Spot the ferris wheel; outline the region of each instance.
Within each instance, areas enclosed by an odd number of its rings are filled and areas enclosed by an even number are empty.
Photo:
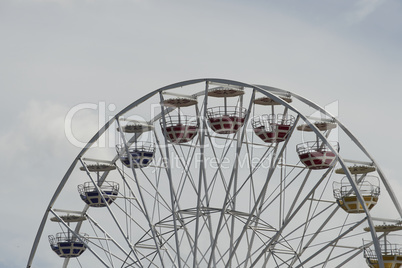
[[[98,131],[73,161],[55,192],[46,209],[31,250],[27,267],[44,267],[46,263],[58,263],[63,267],[307,267],[350,267],[366,263],[370,267],[401,267],[402,254],[393,233],[401,229],[402,209],[391,186],[378,165],[362,145],[338,119],[313,102],[297,94],[277,88],[221,79],[195,79],[166,86],[151,92],[135,101],[119,112]],[[99,146],[99,139],[110,141],[109,146]]]

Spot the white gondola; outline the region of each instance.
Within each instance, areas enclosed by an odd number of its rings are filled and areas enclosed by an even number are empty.
[[[98,186],[100,193],[97,189],[92,182],[86,182],[83,184],[78,185],[78,191],[82,200],[87,204],[92,207],[105,207],[107,202],[109,206],[116,199],[119,192],[119,184],[115,182],[106,181],[100,186]]]
[[[232,134],[237,132],[243,125],[245,120],[246,112],[246,108],[241,108],[230,106],[220,106],[218,107],[209,108],[207,112],[208,122],[210,128],[215,132],[219,134]]]
[[[65,232],[60,232],[55,235],[49,235],[48,238],[51,248],[59,257],[64,258],[75,258],[80,256],[86,249],[86,245],[88,242],[88,234],[79,234],[78,236],[69,231]],[[70,226],[70,223],[80,223],[86,220],[85,216],[81,214],[76,215],[72,214],[65,215],[59,215],[51,218],[50,220],[53,222],[64,223]]]
[[[131,157],[134,168],[143,168],[148,166],[153,160],[155,153],[155,147],[153,143],[147,142],[134,142],[128,149],[128,155],[127,150],[124,144],[117,145],[116,147],[121,161],[126,167],[130,167],[130,157]]]
[[[84,242],[88,241],[86,234],[80,234],[80,239],[76,236],[70,233],[61,232],[56,234],[56,236],[50,235],[49,234],[48,238],[51,248],[59,257],[64,258],[74,258],[78,257],[86,250],[86,246]]]
[[[252,120],[252,124],[254,133],[266,143],[277,143],[286,140],[291,129],[294,123],[294,117],[290,115],[276,114],[278,115],[272,114],[265,114],[260,116],[254,117]]]
[[[80,167],[81,171],[95,172],[98,186],[97,188],[92,181],[86,182],[77,186],[78,191],[82,200],[87,204],[92,207],[104,207],[108,204],[109,206],[115,200],[118,194],[119,190],[119,184],[115,182],[111,181],[104,181],[100,184],[100,172],[109,172],[117,168],[113,165],[107,164],[92,164]],[[99,193],[98,188],[100,191]]]
[[[251,121],[254,133],[262,140],[267,143],[277,143],[285,141],[289,134],[293,125],[295,120],[293,116],[288,114],[288,110],[285,106],[283,113],[275,113],[275,106],[281,106],[283,107],[281,103],[269,97],[265,96],[263,97],[257,98],[253,101],[255,105],[271,106],[271,114],[265,114],[253,117]],[[292,98],[285,96],[277,96],[282,100],[287,103],[292,103]]]
[[[302,143],[296,146],[297,152],[301,161],[307,168],[312,169],[326,169],[334,165],[336,160],[336,155],[327,145],[322,142],[318,141],[312,141],[308,142]],[[333,148],[339,152],[339,146],[338,142],[329,142]]]
[[[366,175],[367,173],[375,170],[375,168],[367,166],[367,167],[362,166],[360,167],[349,167],[350,173],[354,175],[354,179],[361,195],[362,195],[365,204],[370,211],[377,203],[380,195],[379,179],[374,176],[370,176]],[[349,213],[365,213],[362,205],[359,201],[356,194],[351,185],[346,175],[340,182],[333,182],[333,193],[336,200],[339,206],[344,210]],[[336,174],[345,174],[344,169],[340,169],[336,170]],[[357,176],[360,174],[360,177]]]
[[[197,118],[193,116],[183,115],[181,113],[181,108],[184,107],[194,106],[197,104],[197,100],[192,98],[187,98],[182,97],[178,98],[168,99],[163,101],[163,105],[167,107],[172,107],[177,108],[177,115],[166,114],[160,121],[162,131],[169,141],[173,143],[186,143],[192,141],[197,134],[199,128]]]
[[[334,165],[336,161],[336,155],[326,144],[322,142],[317,134],[315,134],[315,142],[313,141],[307,142],[297,145],[296,149],[300,159],[303,164],[310,169],[326,169]],[[304,124],[297,126],[297,130],[305,132],[314,132],[314,127],[323,132],[322,135],[324,135],[327,140],[329,136],[331,131],[338,126],[334,123],[329,121],[318,121],[311,124]],[[339,143],[334,141],[329,141],[329,144],[339,153]]]
[[[398,244],[390,243],[387,238],[387,235],[391,232],[402,230],[402,225],[381,225],[379,226],[375,226],[375,231],[384,233],[382,240],[380,242],[381,254],[385,268],[398,268],[402,267],[402,245]],[[373,247],[365,247],[364,250],[364,256],[369,267],[372,268],[380,268],[378,257]],[[363,229],[367,232],[371,230],[368,228]],[[366,245],[365,241],[362,242]],[[369,241],[368,244],[372,244]]]
[[[241,89],[226,87],[219,87],[210,90],[207,95],[211,97],[224,98],[224,105],[222,106],[212,107],[207,109],[207,114],[208,124],[211,129],[215,132],[219,134],[234,134],[243,126],[247,112],[247,109],[240,106],[227,106],[227,97],[234,97],[239,96],[241,100],[244,93],[245,92]]]
[[[175,143],[184,143],[189,142],[194,139],[197,134],[198,130],[198,125],[197,121],[195,117],[176,115],[178,116],[167,116],[165,120],[166,124],[166,129],[163,125],[163,122],[161,122],[161,128],[166,133],[168,141]]]
[[[402,245],[392,244],[388,244],[388,249],[389,250],[381,252],[384,254],[382,256],[385,268],[398,268],[402,267]],[[367,263],[370,268],[380,268],[379,262],[376,254],[374,250],[372,249],[366,249],[365,251],[365,255],[366,261]],[[385,244],[381,246],[385,247]]]

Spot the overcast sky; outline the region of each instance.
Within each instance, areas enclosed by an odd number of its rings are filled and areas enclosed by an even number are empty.
[[[398,0],[307,0],[303,1],[189,0],[0,0],[0,87],[2,93],[0,138],[2,182],[0,193],[2,202],[0,232],[0,267],[24,267],[44,210],[63,175],[80,149],[69,142],[65,134],[65,118],[69,111],[78,105],[106,103],[107,115],[112,115],[151,90],[176,82],[196,78],[210,77],[231,79],[249,83],[273,86],[297,93],[323,106],[337,100],[340,120],[352,131],[378,162],[395,189],[402,189],[402,177],[400,173],[401,130],[402,40],[402,2]],[[98,113],[78,113],[73,120],[74,135],[84,142],[98,130]]]

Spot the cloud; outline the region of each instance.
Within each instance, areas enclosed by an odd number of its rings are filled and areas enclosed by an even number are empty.
[[[0,267],[21,267],[25,260],[32,244],[33,238],[36,233],[40,218],[61,178],[73,159],[80,149],[70,143],[65,134],[65,119],[71,107],[56,102],[36,100],[31,100],[25,105],[21,105],[22,109],[8,115],[14,120],[9,122],[6,127],[0,130],[0,148],[5,156],[0,164],[6,186],[1,188],[0,193],[3,199],[12,201],[12,206],[4,206],[2,210],[3,220],[0,231],[8,245],[0,245],[0,250],[4,253],[0,258]],[[94,128],[98,128],[97,111],[85,110],[78,113],[72,119],[73,133],[83,141],[87,141],[87,136],[95,134]],[[46,238],[42,237],[46,250],[49,250]],[[26,225],[28,220],[30,224]]]
[[[66,117],[71,109],[61,104],[48,101],[31,100],[19,114],[15,117],[15,121],[5,130],[0,135],[0,146],[2,150],[8,152],[8,160],[13,161],[31,156],[33,161],[40,158],[47,159],[54,157],[61,157],[66,154],[66,150],[69,150],[69,154],[78,150],[71,143],[66,135],[66,127],[70,127],[68,133],[72,133],[83,145],[95,133],[98,128],[98,121],[96,117],[96,111],[81,111],[69,121],[70,125],[66,125]]]
[[[373,13],[381,6],[385,3],[385,0],[359,0],[359,1],[355,3],[354,8],[351,12],[348,13],[348,20],[352,23],[358,23],[364,20]]]
[[[8,129],[0,135],[0,144],[1,148],[9,153],[9,158],[13,159],[17,156],[27,153],[30,149],[31,145],[42,143],[47,140],[49,143],[54,142],[58,143],[61,137],[57,132],[58,127],[62,125],[62,112],[61,114],[62,107],[54,104],[47,103],[43,103],[36,101],[32,101],[14,118],[16,119]]]
[[[66,112],[66,108],[61,105],[49,102],[34,101],[30,101],[23,111],[22,110],[13,124],[14,126],[10,127],[7,132],[0,136],[0,143],[2,148],[4,148],[11,153],[11,159],[18,155],[24,154],[39,146],[44,146],[50,148],[52,153],[56,153],[58,148],[65,138],[63,134],[64,116]]]

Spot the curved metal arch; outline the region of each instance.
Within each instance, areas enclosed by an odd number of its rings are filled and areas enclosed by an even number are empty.
[[[318,110],[322,113],[330,117],[352,140],[372,162],[376,167],[382,181],[387,190],[390,194],[390,196],[394,204],[395,205],[400,216],[402,219],[402,208],[393,190],[388,181],[377,162],[375,160],[369,153],[355,136],[347,129],[345,125],[340,122],[337,118],[327,111],[320,106],[309,100],[297,94],[277,88],[270,87],[261,85],[260,87],[264,89],[290,94],[290,95],[303,102]]]
[[[210,79],[192,79],[194,80],[189,80],[172,84],[167,86],[162,87],[147,94],[141,98],[135,101],[124,108],[107,122],[88,142],[75,158],[60,182],[46,209],[41,222],[31,250],[27,265],[27,268],[31,267],[33,260],[35,254],[38,246],[50,211],[69,178],[72,172],[77,164],[81,158],[92,146],[106,131],[119,117],[132,109],[141,103],[145,101],[158,93],[166,90],[198,83],[204,82]],[[228,80],[216,79],[219,81],[230,81]]]
[[[294,93],[277,88],[259,85],[254,85],[237,81],[217,78],[204,78],[198,79],[188,80],[168,85],[155,90],[130,104],[123,109],[107,122],[89,141],[73,161],[60,183],[53,196],[44,214],[29,257],[27,267],[31,267],[34,255],[35,255],[48,215],[76,165],[81,158],[91,147],[119,117],[160,92],[176,88],[204,82],[211,82],[232,85],[254,89],[280,103],[284,106],[296,113],[312,128],[315,133],[331,150],[337,157],[343,169],[347,170],[346,174],[360,202],[363,206],[368,220],[376,250],[379,257],[380,265],[383,266],[382,257],[378,252],[381,252],[370,214],[360,193],[344,161],[335,149],[330,145],[326,139],[310,120],[290,104],[284,101],[276,95],[271,92],[292,96],[304,103],[309,105],[326,115],[331,117],[341,128],[358,146],[375,165],[385,186],[390,194],[395,206],[397,207],[398,213],[402,216],[402,210],[391,187],[377,164],[367,151],[361,144],[347,129],[343,124],[324,109],[311,101],[300,96]]]
[[[352,176],[343,159],[312,122],[305,116],[289,103],[268,91],[268,89],[274,91],[284,94],[293,96],[305,103],[315,108],[335,120],[335,122],[340,123],[333,115],[318,105],[296,94],[276,88],[264,86],[253,85],[235,81],[219,79],[212,79],[207,81],[232,84],[233,82],[241,86],[250,87],[269,97],[279,103],[296,113],[305,121],[314,132],[328,147],[336,156],[343,169],[346,170],[346,175],[354,190],[359,201],[362,205],[367,217],[376,252],[379,257],[379,263],[380,267],[385,267],[382,258],[380,245],[374,228],[374,224],[371,216],[357,185],[352,178]],[[345,131],[347,129],[341,124],[340,124],[342,129],[346,132],[350,138],[355,141],[371,160],[373,160],[365,149],[349,131]],[[254,263],[255,263],[262,257],[263,253],[262,252]],[[399,203],[396,203],[399,214],[400,212],[400,208]],[[391,192],[393,195],[392,199],[396,201],[396,198],[392,191]],[[386,187],[388,188],[388,182]],[[268,249],[267,245],[266,249]]]
[[[346,170],[346,175],[359,201],[362,205],[365,212],[370,229],[371,236],[372,236],[376,252],[377,253],[380,267],[385,267],[382,259],[381,250],[378,238],[374,228],[374,224],[370,213],[358,188],[356,183],[353,179],[351,174],[344,160],[328,141],[325,137],[311,121],[294,107],[293,106],[277,96],[268,91],[269,90],[284,94],[293,96],[304,103],[313,107],[326,115],[331,117],[342,129],[375,164],[378,167],[376,163],[357,139],[348,131],[344,125],[339,122],[334,116],[320,106],[307,99],[302,97],[299,95],[280,89],[272,87],[253,85],[236,81],[221,79],[206,79],[206,81],[228,84],[233,84],[254,89],[276,101],[299,115],[309,126],[314,132],[328,147],[336,156],[343,169]],[[379,171],[380,176],[382,179],[384,184],[389,191],[392,199],[400,215],[402,215],[402,211],[394,193],[390,187],[384,175]],[[255,262],[257,262],[260,257],[262,257],[263,253],[261,253]]]
[[[257,86],[261,88],[261,89],[270,90],[277,92],[289,94],[299,100],[309,105],[315,109],[328,116],[337,124],[358,147],[372,162],[376,167],[379,175],[390,196],[390,197],[400,216],[402,219],[402,209],[394,192],[387,179],[379,166],[372,156],[368,152],[356,137],[337,119],[330,113],[324,109],[320,106],[309,100],[297,94],[277,88],[265,86]],[[313,130],[326,144],[338,158],[339,163],[346,172],[345,176],[346,175],[359,201],[362,205],[367,217],[371,234],[378,259],[380,267],[384,267],[381,250],[378,237],[375,230],[373,221],[369,211],[359,190],[355,181],[354,181],[350,172],[344,161],[336,151],[327,141],[317,128],[306,118],[304,119],[307,123]],[[281,101],[283,105],[292,106],[278,98],[274,101]]]
[[[370,231],[378,258],[379,264],[381,268],[385,266],[382,258],[381,249],[372,218],[363,198],[358,188],[356,183],[353,179],[351,174],[344,160],[328,141],[322,133],[318,129],[310,120],[291,105],[280,98],[271,93],[267,91],[263,90],[265,88],[259,86],[255,86],[256,89],[267,96],[271,98],[275,101],[280,103],[291,110],[299,115],[309,126],[313,131],[328,147],[336,156],[342,168],[346,171],[346,175],[356,195],[366,214],[368,223],[369,223]],[[294,95],[288,91],[285,92],[290,94],[298,99],[303,102],[310,105],[318,110],[335,119],[331,114],[321,107],[314,103],[298,95],[294,94]],[[254,264],[262,257],[264,253],[261,253],[254,262]],[[285,91],[275,88],[271,88],[281,92]],[[267,244],[269,245],[265,249],[267,250],[271,244]],[[343,131],[345,127],[342,124]],[[339,122],[338,120],[335,121]]]

